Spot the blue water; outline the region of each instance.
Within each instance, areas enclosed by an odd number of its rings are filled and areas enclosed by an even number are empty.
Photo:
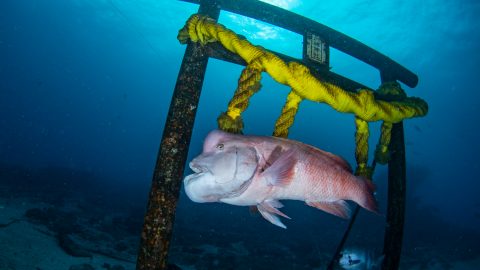
[[[3,196],[0,205],[6,206],[17,197],[49,199],[53,210],[75,197],[108,211],[107,205],[119,213],[128,212],[132,235],[139,233],[164,124],[185,48],[175,37],[190,15],[198,11],[196,5],[179,1],[124,0],[47,1],[33,0],[0,0],[0,190]],[[476,118],[480,115],[480,97],[477,80],[480,67],[480,2],[445,0],[411,1],[312,1],[281,0],[271,2],[342,32],[381,52],[416,73],[420,80],[415,89],[402,85],[408,95],[420,97],[430,103],[427,117],[405,120],[405,133],[408,177],[406,229],[403,265],[408,269],[408,263],[436,263],[448,268],[448,263],[480,257],[478,242],[480,238],[480,203],[478,178],[480,145]],[[260,253],[256,269],[274,259],[296,269],[313,269],[328,260],[347,223],[341,220],[295,202],[286,203],[286,212],[293,220],[286,221],[287,231],[277,228],[242,207],[217,204],[194,204],[182,192],[177,211],[175,232],[172,242],[172,261],[185,265],[189,263],[200,269],[214,260],[234,260],[241,248],[232,248],[231,243],[242,243],[252,257]],[[327,106],[307,101],[302,104],[290,137],[340,155],[354,165],[354,124],[352,116],[337,113]],[[236,86],[242,67],[211,59],[208,66],[191,142],[189,160],[200,153],[203,139],[210,130],[215,129],[217,116],[225,110]],[[218,21],[249,39],[252,43],[296,57],[301,57],[302,38],[296,34],[223,11]],[[243,117],[247,134],[270,135],[289,89],[278,84],[265,74],[262,80],[263,88],[253,99]],[[381,82],[376,70],[333,49],[330,62],[331,70],[375,89]],[[362,212],[349,244],[382,251],[384,217]],[[379,166],[376,173],[377,195],[381,209],[385,214],[387,169]],[[208,245],[238,252],[208,253],[187,249]],[[373,147],[378,135],[379,123],[371,124]]]

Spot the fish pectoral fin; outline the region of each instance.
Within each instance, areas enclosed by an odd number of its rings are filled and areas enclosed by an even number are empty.
[[[281,149],[277,147],[272,153],[270,158],[269,158],[264,171],[260,175],[264,177],[269,185],[278,186],[284,186],[289,184],[293,180],[294,167],[297,161],[295,157],[295,151],[292,149],[279,153],[279,149]]]
[[[272,201],[265,201],[257,205],[257,208],[261,215],[267,220],[273,224],[282,228],[286,229],[286,226],[282,223],[277,215],[290,219],[290,217],[289,217],[279,210],[277,208],[283,207],[283,205],[279,202],[275,200],[270,200]]]
[[[306,204],[310,206],[324,211],[342,218],[346,219],[350,218],[351,212],[350,208],[347,202],[343,200],[337,200],[339,201],[330,202],[308,201],[306,201]]]

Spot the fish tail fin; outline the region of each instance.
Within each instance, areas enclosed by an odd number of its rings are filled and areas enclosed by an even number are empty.
[[[359,180],[361,192],[361,196],[356,202],[362,207],[372,212],[379,214],[377,203],[374,194],[376,188],[374,183],[370,180],[366,178],[361,176],[357,176],[358,181]]]

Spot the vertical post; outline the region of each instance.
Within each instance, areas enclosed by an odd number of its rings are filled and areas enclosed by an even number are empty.
[[[145,217],[136,269],[141,270],[162,270],[169,269],[167,262],[168,253],[175,215],[176,206],[177,202],[190,141],[197,108],[208,60],[208,56],[200,45],[193,43],[189,43],[186,49],[172,98],[163,134],[155,168]],[[217,20],[220,11],[213,0],[201,1],[199,13],[205,14]]]
[[[406,166],[403,121],[392,125],[392,129],[390,146],[391,158],[388,164],[388,201],[383,253],[385,257],[382,264],[382,269],[390,270],[399,268],[402,247],[406,197]],[[388,81],[382,74],[382,75],[382,82]]]

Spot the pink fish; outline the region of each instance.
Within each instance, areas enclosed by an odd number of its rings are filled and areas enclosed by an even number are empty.
[[[237,135],[215,130],[208,134],[203,145],[203,153],[191,161],[189,166],[195,173],[185,177],[184,185],[187,196],[194,202],[221,202],[241,206],[256,206],[261,215],[271,223],[280,227],[286,228],[278,216],[290,218],[279,210],[283,205],[278,200],[297,200],[304,201],[308,205],[343,218],[349,218],[350,214],[349,206],[345,200],[354,201],[362,207],[373,212],[377,212],[376,202],[373,196],[374,186],[370,180],[353,175],[351,167],[345,160],[331,153],[323,151],[312,146],[296,141],[274,137]]]

